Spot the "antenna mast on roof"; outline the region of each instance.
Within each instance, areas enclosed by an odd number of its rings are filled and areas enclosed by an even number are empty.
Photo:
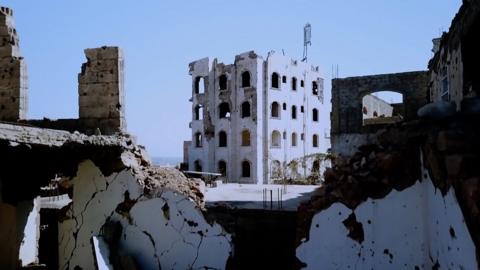
[[[308,22],[304,27],[304,46],[303,57],[302,62],[307,62],[308,46],[309,45],[311,45],[311,26]]]

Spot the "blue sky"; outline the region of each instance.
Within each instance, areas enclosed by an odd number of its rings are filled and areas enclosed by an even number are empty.
[[[0,4],[13,8],[22,53],[28,63],[29,81],[29,118],[74,118],[78,117],[77,92],[77,78],[81,65],[85,61],[83,49],[105,45],[115,45],[123,48],[126,60],[126,107],[128,131],[137,136],[139,143],[145,145],[152,156],[182,156],[182,141],[190,138],[188,126],[191,116],[191,105],[188,101],[191,94],[187,63],[206,56],[215,57],[227,63],[232,63],[236,54],[251,50],[265,56],[269,50],[282,51],[293,58],[302,58],[302,26],[308,22],[312,24],[312,45],[309,51],[309,62],[320,66],[325,78],[325,88],[329,92],[332,66],[338,64],[340,77],[418,70],[425,69],[431,55],[432,39],[448,29],[451,21],[461,4],[461,0],[373,0],[351,1],[342,0],[256,1],[178,1],[161,1],[93,0],[71,1],[52,0],[34,1],[4,0]],[[328,114],[321,119],[329,121]]]

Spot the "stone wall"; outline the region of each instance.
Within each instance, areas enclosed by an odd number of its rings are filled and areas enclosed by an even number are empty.
[[[417,118],[417,110],[427,102],[426,96],[428,83],[428,76],[426,71],[412,72],[356,77],[332,80],[332,102],[331,129],[332,135],[347,133],[357,133],[361,131],[362,127],[362,97],[376,91],[391,91],[403,94],[403,101],[405,105],[405,120],[411,120]]]
[[[28,89],[26,63],[20,55],[19,48],[19,39],[14,25],[13,16],[13,10],[2,6],[0,9],[0,93],[0,121],[14,121],[25,118],[27,113],[27,91]]]
[[[331,140],[333,153],[338,154],[337,150],[346,148],[353,149],[368,141],[360,139],[366,136],[360,135],[366,131],[363,125],[363,120],[362,101],[363,97],[377,91],[390,91],[397,92],[403,95],[404,119],[408,121],[417,118],[417,110],[427,103],[428,71],[416,71],[403,73],[387,74],[337,79],[332,79],[332,101],[331,124]],[[346,141],[342,137],[346,134],[355,134],[355,144],[346,139],[348,145],[342,146],[336,144]],[[367,131],[372,132],[371,126]]]
[[[126,129],[125,114],[124,83],[123,68],[124,63],[122,50],[117,47],[107,47],[105,46],[100,48],[86,49],[85,53],[88,61],[82,65],[82,70],[78,77],[79,83],[79,116],[82,121],[89,123],[88,126],[97,126],[102,133],[111,133],[115,131],[122,131]]]

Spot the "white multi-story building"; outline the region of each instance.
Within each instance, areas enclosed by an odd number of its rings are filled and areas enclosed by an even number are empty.
[[[212,63],[207,57],[189,64],[192,80],[192,121],[190,125],[192,132],[192,140],[184,143],[185,160],[189,170],[208,172],[221,172],[229,182],[250,183],[270,183],[276,178],[281,178],[282,169],[293,160],[301,160],[319,153],[326,153],[330,143],[328,138],[329,114],[324,105],[323,80],[320,75],[318,67],[271,52],[265,60],[254,52],[250,51],[236,56],[234,64],[227,65],[219,62],[215,58]],[[302,165],[295,168],[299,175],[308,175],[312,167]]]

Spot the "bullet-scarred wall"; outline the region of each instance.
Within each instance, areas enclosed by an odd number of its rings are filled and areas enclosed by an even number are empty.
[[[23,58],[20,56],[19,47],[19,39],[14,25],[13,16],[13,11],[5,7],[0,7],[0,66],[2,67],[0,70],[0,121],[14,121],[25,118],[27,113],[27,90],[28,90],[26,65]]]

